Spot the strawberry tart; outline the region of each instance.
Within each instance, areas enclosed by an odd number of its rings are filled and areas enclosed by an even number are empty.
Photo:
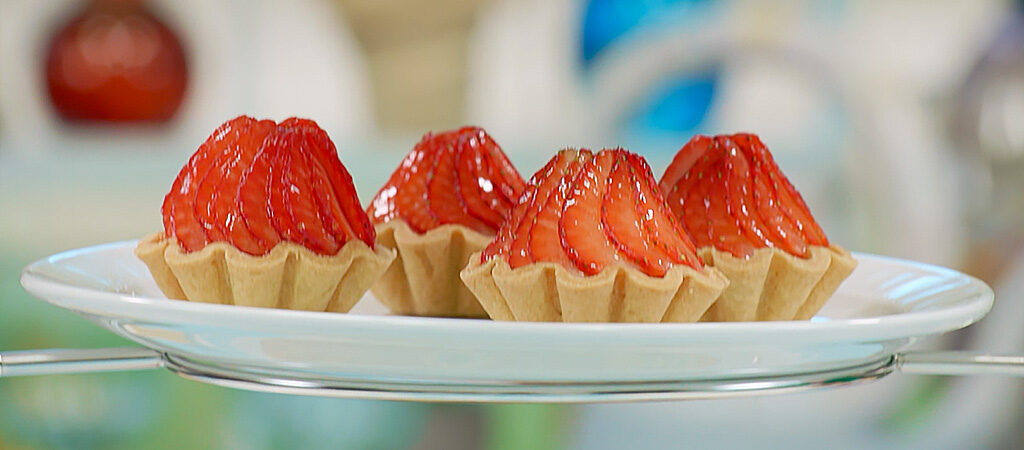
[[[311,120],[291,118],[279,123],[242,116],[225,122],[208,137],[180,171],[162,205],[164,230],[140,240],[135,253],[147,265],[157,284],[168,298],[204,302],[317,311],[348,312],[395,258],[394,251],[375,245],[375,231],[360,204],[349,173],[338,158],[335,146],[324,130]]]
[[[811,214],[802,198],[776,164],[771,154],[759,138],[752,134],[696,136],[679,151],[659,182],[670,207],[699,248],[700,253],[706,263],[719,269],[729,278],[730,284],[721,297],[708,311],[703,320],[712,321],[801,320],[812,318],[857,264],[847,251],[830,242]]]
[[[482,252],[475,254],[460,275],[493,320],[588,322],[694,322],[701,318],[729,282],[717,269],[705,267],[691,242],[665,203],[645,159],[620,148],[593,153],[588,150],[562,150],[529,180],[522,196],[492,242]]]
[[[481,251],[493,238],[522,191],[524,182],[501,149],[482,128],[464,127],[456,130],[426,134],[405,158],[370,203],[367,212],[377,231],[377,244],[397,251],[397,259],[372,289],[373,294],[394,313],[405,315],[486,318],[487,314],[473,295],[463,284],[458,275],[473,253]]]

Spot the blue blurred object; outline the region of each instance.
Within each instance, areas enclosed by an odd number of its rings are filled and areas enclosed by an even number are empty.
[[[654,87],[646,99],[641,100],[635,112],[626,119],[625,129],[632,133],[642,134],[649,130],[678,133],[687,135],[694,134],[704,121],[716,92],[719,74],[716,70],[690,75],[684,74],[668,80],[659,87]]]
[[[672,22],[680,17],[693,16],[689,13],[692,8],[709,4],[711,0],[645,0],[641,1],[623,0],[589,0],[584,9],[581,46],[583,64],[586,69],[600,52],[621,37],[642,26]]]
[[[710,0],[657,0],[637,1],[615,0],[591,0],[585,6],[581,34],[581,47],[582,65],[585,71],[591,70],[602,51],[618,42],[634,39],[646,30],[665,28],[685,28],[696,24],[695,20],[706,15],[705,7],[711,4]],[[653,85],[645,96],[635,103],[632,111],[623,116],[622,130],[631,135],[642,136],[649,134],[670,134],[680,136],[694,134],[704,122],[716,93],[720,70],[716,68],[703,68],[697,73],[681,71]]]

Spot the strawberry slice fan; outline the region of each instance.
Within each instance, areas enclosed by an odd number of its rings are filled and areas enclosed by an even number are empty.
[[[435,134],[427,133],[405,158],[371,202],[367,211],[376,228],[378,245],[398,251],[396,260],[372,288],[373,294],[395,314],[425,316],[487,318],[488,314],[459,279],[459,271],[468,263],[471,254],[481,251],[493,238],[522,191],[523,180],[496,142],[480,127],[464,127]]]
[[[694,246],[666,204],[645,159],[622,149],[602,150],[596,154],[585,150],[562,150],[529,180],[522,196],[492,242],[481,252],[474,255],[460,276],[493,320],[588,322],[693,322],[700,319],[729,283],[719,270],[703,266]]]
[[[847,251],[829,241],[810,213],[802,198],[776,164],[766,146],[753,133],[715,136],[696,136],[679,151],[661,179],[660,188],[665,194],[670,208],[699,247],[699,254],[707,264],[720,270],[731,280],[720,299],[706,312],[703,321],[806,320],[814,316],[856,266],[856,262]]]
[[[395,252],[375,245],[375,232],[358,199],[351,178],[328,135],[314,121],[292,118],[279,123],[242,116],[229,120],[211,134],[181,169],[162,205],[164,230],[141,239],[134,252],[147,266],[161,290],[168,298],[203,302],[316,311],[348,312],[393,261]]]

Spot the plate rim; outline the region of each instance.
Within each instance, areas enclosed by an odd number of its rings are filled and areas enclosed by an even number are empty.
[[[104,316],[169,323],[174,321],[164,319],[187,317],[192,324],[233,324],[230,318],[245,318],[245,327],[269,331],[294,328],[300,322],[308,331],[346,329],[355,332],[369,332],[384,339],[396,329],[404,335],[412,331],[425,338],[485,333],[495,338],[515,338],[527,334],[534,338],[554,338],[582,343],[593,337],[615,333],[615,343],[630,345],[637,341],[649,342],[653,339],[664,339],[664,345],[693,343],[695,339],[710,343],[730,343],[756,337],[759,343],[785,343],[796,342],[809,344],[853,340],[876,341],[911,338],[944,333],[965,327],[981,319],[991,309],[995,294],[987,284],[970,275],[945,267],[881,255],[853,252],[854,257],[863,260],[873,259],[964,278],[968,283],[961,288],[977,290],[953,306],[930,311],[920,311],[867,318],[813,321],[662,323],[587,323],[509,322],[469,319],[351,314],[289,310],[203,303],[116,293],[94,288],[67,284],[43,275],[40,268],[80,255],[136,245],[137,240],[126,240],[63,251],[32,262],[23,269],[20,275],[21,286],[32,296],[51,304],[78,313],[96,314],[68,304],[88,299],[104,307]]]

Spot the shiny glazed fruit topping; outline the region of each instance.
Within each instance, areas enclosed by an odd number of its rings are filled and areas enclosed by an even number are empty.
[[[739,257],[749,256],[756,248],[776,247],[796,256],[807,257],[809,246],[828,246],[827,238],[810,213],[803,199],[778,167],[767,148],[756,135],[742,133],[733,135],[695,136],[679,151],[661,179],[660,185],[670,207],[698,246],[711,246]]]
[[[297,243],[319,254],[334,255],[351,239],[359,239],[374,248],[375,232],[360,204],[350,175],[338,158],[335,146],[324,130],[311,120],[291,118],[279,123],[240,116],[223,124],[209,136],[180,171],[163,203],[162,210],[165,234],[178,240],[179,245],[188,252],[196,251],[213,242],[227,242],[250,255],[264,255],[281,241]]]
[[[494,234],[505,220],[523,188],[523,180],[501,149],[483,129],[476,127],[465,127],[436,134],[427,133],[406,157],[370,203],[367,213],[375,224],[401,218],[418,234],[446,224],[459,224],[485,234]]]
[[[482,253],[483,261],[502,256],[513,269],[535,262],[553,262],[589,275],[597,274],[610,265],[621,263],[632,265],[650,276],[661,277],[676,263],[700,269],[702,265],[694,246],[668,208],[658,189],[648,164],[642,157],[622,149],[601,150],[596,155],[588,150],[562,150],[530,179],[510,218],[500,229],[495,239]]]

